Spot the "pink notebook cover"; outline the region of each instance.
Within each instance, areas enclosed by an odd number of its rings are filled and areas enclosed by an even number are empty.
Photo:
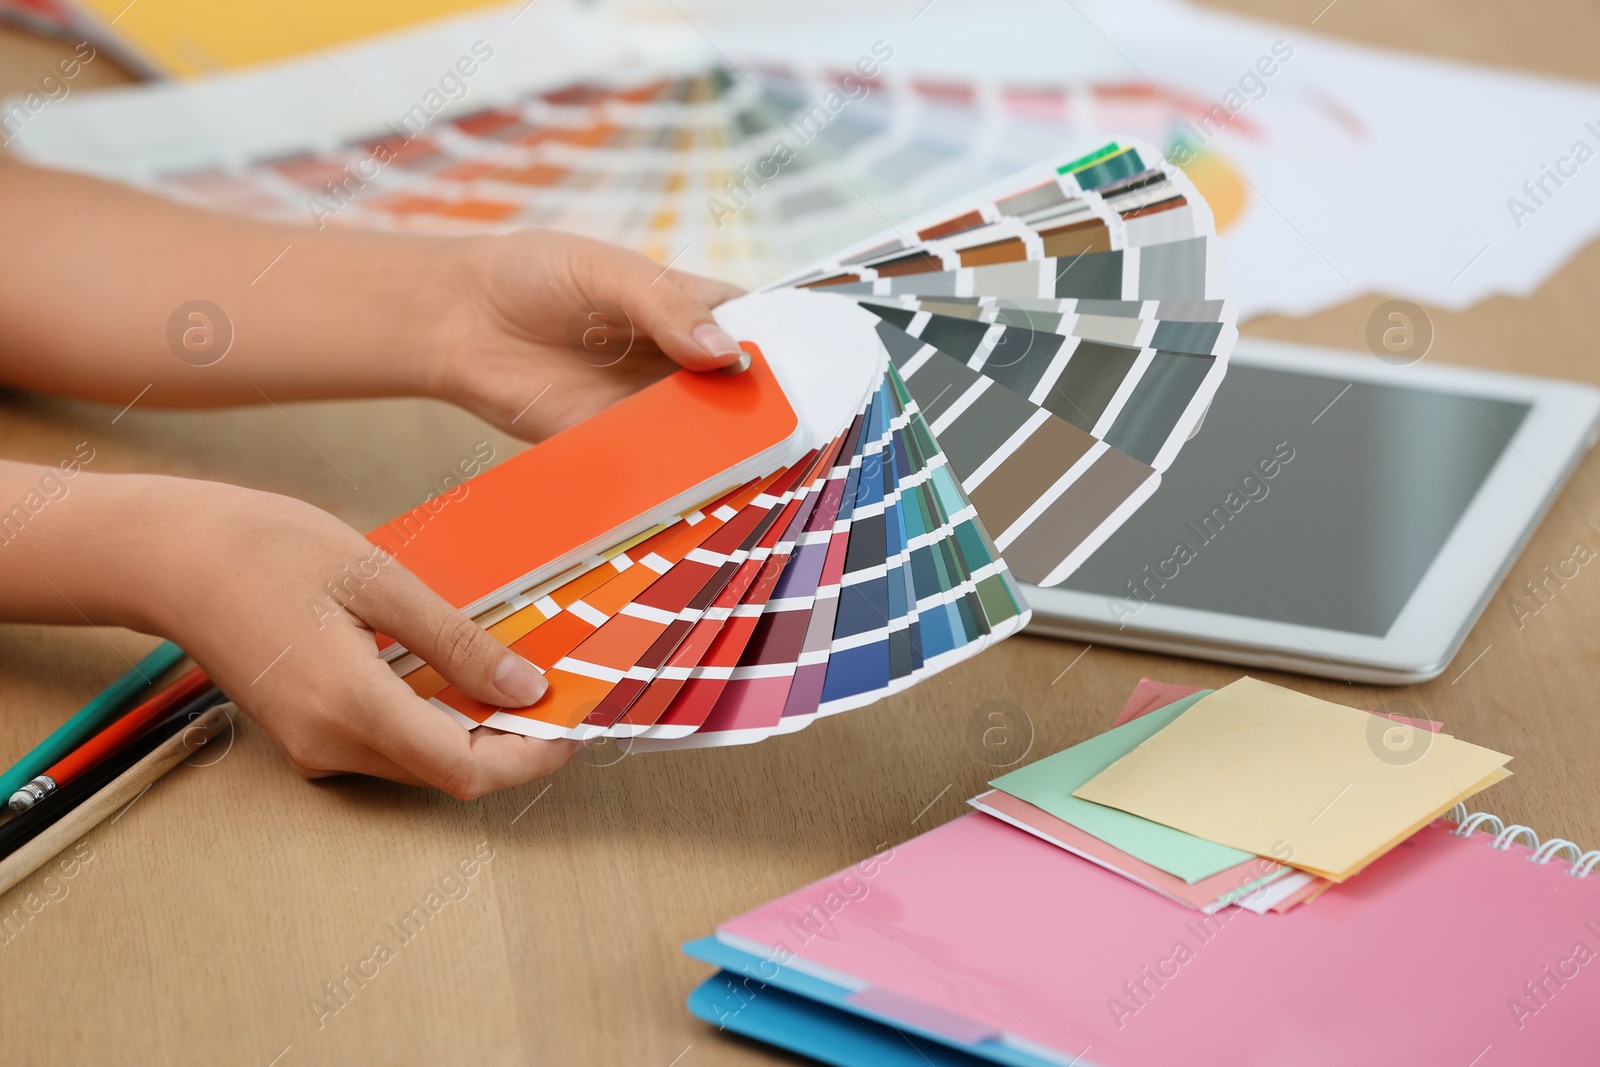
[[[1332,894],[1286,915],[1259,916],[1236,908],[1205,917],[990,817],[973,812],[877,857],[724,924],[719,933],[845,982],[893,1021],[893,1006],[914,1002],[953,1031],[1035,1043],[1082,1067],[1432,1065],[1451,1067],[1594,1063],[1600,1013],[1600,878],[1573,878],[1564,863],[1533,864],[1526,849],[1497,850],[1486,832],[1463,839],[1436,822]]]

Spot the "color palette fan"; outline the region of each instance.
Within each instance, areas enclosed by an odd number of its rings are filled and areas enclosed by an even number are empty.
[[[900,691],[1021,629],[1029,615],[1017,582],[1058,583],[1142,503],[1202,416],[1223,374],[1236,329],[1221,290],[1220,250],[1207,208],[1183,175],[1140,147],[1113,144],[1083,158],[1035,169],[887,232],[788,280],[720,307],[717,319],[757,357],[750,372],[728,381],[682,371],[481,477],[474,495],[413,532],[404,516],[372,537],[548,676],[551,691],[531,709],[494,708],[457,691],[403,648],[386,650],[414,690],[463,720],[539,737],[626,738],[631,750],[748,743]],[[596,498],[568,522],[505,544],[504,530],[536,524],[529,500]],[[610,493],[595,484],[594,469],[619,472]]]
[[[755,286],[877,231],[885,218],[907,218],[1060,153],[1104,129],[1177,146],[1184,121],[1201,118],[1207,105],[1185,93],[1144,83],[1066,81],[1022,84],[954,72],[936,78],[904,76],[894,68],[892,46],[878,41],[849,69],[749,56],[707,64],[698,53],[627,64],[630,74],[568,82],[529,75],[521,86],[464,113],[390,117],[349,130],[344,112],[306,114],[305,96],[288,72],[259,93],[211,80],[114,97],[103,107],[74,104],[95,162],[116,177],[201,206],[300,224],[448,234],[500,232],[525,225],[566,229],[624,245],[680,267]],[[1220,160],[1187,147],[1178,155],[1224,222],[1238,210],[1245,186]]]

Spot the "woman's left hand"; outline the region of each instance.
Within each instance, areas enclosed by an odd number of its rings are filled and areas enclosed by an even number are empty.
[[[556,231],[522,230],[500,237],[471,238],[461,241],[463,269],[452,272],[469,284],[441,327],[429,372],[429,393],[467,408],[506,432],[536,441],[575,423],[677,369],[741,371],[749,359],[714,321],[711,309],[743,291],[720,281],[665,268],[640,254],[598,241]]]

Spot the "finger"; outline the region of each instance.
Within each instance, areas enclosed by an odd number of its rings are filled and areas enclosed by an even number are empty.
[[[671,270],[668,274],[668,279],[673,281],[692,298],[712,308],[745,294],[745,290],[728,282],[690,272]]]
[[[348,605],[363,622],[391,636],[430,665],[459,690],[479,700],[504,707],[525,707],[538,701],[549,687],[540,669],[502,645],[465,614],[457,610],[392,558],[383,563],[379,574]]]
[[[379,686],[360,717],[370,748],[412,776],[463,801],[550,775],[569,760],[579,743],[568,740],[547,741],[479,728],[469,732],[433,706],[412,694],[397,678],[392,685]]]
[[[594,266],[596,285],[622,308],[640,331],[648,335],[665,355],[683,367],[699,371],[727,368],[743,371],[750,361],[733,337],[714,321],[711,304],[727,298],[723,290],[697,287],[692,291],[671,278],[671,274],[644,256],[626,255]]]

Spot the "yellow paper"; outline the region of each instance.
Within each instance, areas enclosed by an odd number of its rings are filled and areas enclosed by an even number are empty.
[[[496,0],[268,0],[247,0],[241,3],[217,3],[212,0],[164,0],[134,4],[123,0],[81,0],[84,7],[106,26],[124,50],[159,74],[191,77],[240,68],[267,61],[310,54],[368,36],[487,6]]]
[[[1074,796],[1127,811],[1206,839],[1296,866],[1336,881],[1343,880],[1461,799],[1493,781],[1510,757],[1440,734],[1429,737],[1422,755],[1408,763],[1385,746],[1370,714],[1246,677],[1201,700],[1173,722],[1074,792]]]
[[[1465,791],[1461,796],[1454,798],[1401,832],[1370,855],[1359,866],[1334,874],[1312,870],[1307,871],[1334,882],[1343,882],[1361,872],[1367,866],[1441,816],[1445,815],[1451,808],[1493,785],[1511,776],[1511,772],[1501,768]]]

